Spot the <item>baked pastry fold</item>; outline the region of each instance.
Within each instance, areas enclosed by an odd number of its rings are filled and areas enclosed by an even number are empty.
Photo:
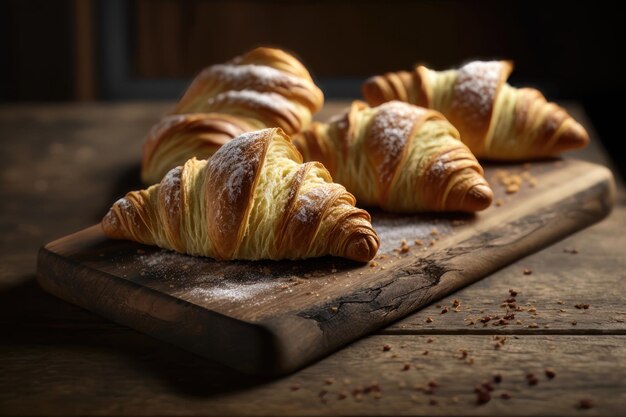
[[[363,84],[362,91],[367,102],[374,106],[392,100],[398,100],[440,111],[461,132],[461,138],[478,158],[512,161],[556,156],[565,151],[585,147],[589,140],[586,130],[561,107],[547,100],[538,90],[531,88],[514,88],[506,82],[514,67],[511,61],[473,61],[453,70],[437,71],[421,66],[416,66],[413,71],[392,72],[370,78]]]
[[[380,243],[367,212],[355,207],[355,198],[341,185],[332,182],[331,176],[322,164],[316,162],[302,163],[302,158],[287,136],[279,127],[246,133],[226,143],[208,160],[192,159],[168,172],[160,183],[143,190],[131,192],[114,204],[102,221],[103,231],[111,238],[131,240],[192,255],[205,256],[220,260],[299,259],[328,255],[339,256],[358,261],[368,261],[375,256]]]
[[[335,181],[340,183],[355,195],[360,206],[378,206],[388,211],[397,212],[445,211],[476,211],[489,207],[493,194],[483,175],[483,169],[469,149],[459,139],[459,132],[438,112],[397,101],[393,101],[372,108],[363,102],[355,101],[345,112],[326,123],[313,122],[309,128],[294,137],[294,143],[307,161],[320,161],[328,168]]]
[[[142,180],[148,184],[155,184],[172,168],[183,163],[194,156],[200,159],[208,158],[227,141],[242,133],[267,128],[278,127],[290,135],[300,131],[310,123],[312,115],[323,106],[323,94],[315,84],[306,68],[292,55],[279,49],[259,47],[226,63],[210,66],[197,75],[170,114],[162,119],[150,132],[144,142],[142,164]]]

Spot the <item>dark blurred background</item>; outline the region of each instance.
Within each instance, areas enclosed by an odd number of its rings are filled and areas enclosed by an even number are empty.
[[[390,70],[409,69],[415,62],[424,62],[438,69],[455,66],[471,58],[510,58],[517,63],[510,84],[538,86],[551,99],[559,101],[574,100],[582,104],[619,168],[624,172],[625,156],[619,156],[621,106],[611,104],[622,100],[626,89],[621,63],[626,35],[625,15],[619,2],[501,1],[306,1],[112,0],[9,0],[0,3],[0,102],[38,101],[130,100],[176,99],[189,81],[204,66],[226,60],[260,44],[280,46],[297,54],[312,72],[328,98],[351,98],[359,96],[359,85],[366,76]]]

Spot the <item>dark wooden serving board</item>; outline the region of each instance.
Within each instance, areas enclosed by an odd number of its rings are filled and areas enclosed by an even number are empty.
[[[476,215],[406,216],[373,212],[373,221],[382,241],[378,259],[366,265],[329,257],[297,262],[218,262],[210,259],[186,256],[129,242],[107,240],[97,225],[52,242],[41,249],[38,260],[38,279],[41,286],[52,294],[115,321],[248,373],[275,374],[290,372],[457,289],[475,281],[513,261],[538,250],[605,217],[613,205],[614,185],[610,171],[601,166],[574,160],[535,162],[530,167],[518,165],[487,166],[486,171],[499,203]],[[508,194],[495,178],[498,170],[520,173],[528,169],[537,182],[533,188],[526,180],[518,193]],[[402,239],[406,239],[411,249],[404,254],[398,251]],[[413,243],[417,239],[424,241],[423,247]]]

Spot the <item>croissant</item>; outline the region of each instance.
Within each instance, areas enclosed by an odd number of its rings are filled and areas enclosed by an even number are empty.
[[[436,211],[475,211],[484,209],[491,204],[493,194],[484,177],[482,168],[470,151],[459,139],[459,133],[440,113],[397,101],[388,102],[372,109],[362,102],[356,100],[346,112],[327,123],[315,123],[294,137],[294,143],[306,160],[320,161],[328,168],[333,178],[355,195],[360,205],[380,207],[388,211],[401,212]]]
[[[275,128],[246,133],[226,143],[208,160],[189,159],[184,165],[170,170],[160,183],[143,190],[130,192],[113,205],[102,221],[103,232],[110,238],[131,240],[192,255],[206,256],[221,260],[298,259],[328,255],[339,256],[358,261],[368,261],[376,255],[380,242],[367,212],[354,207],[355,199],[344,187],[333,182],[327,170],[318,162],[302,163],[302,158],[282,129]]]
[[[372,77],[363,84],[363,94],[369,105],[377,105],[390,100],[399,100],[440,111],[459,129],[462,139],[477,157],[496,160],[520,160],[555,156],[565,151],[586,146],[589,140],[587,132],[565,110],[554,103],[548,102],[538,90],[531,88],[516,88],[505,83],[513,68],[511,61],[473,61],[455,70],[435,71],[419,65],[411,72],[403,71]]]
[[[235,58],[225,64],[213,65],[203,70],[192,82],[172,112],[179,113],[204,112],[211,111],[212,104],[208,101],[222,93],[233,91],[253,91],[261,93],[274,93],[283,97],[294,105],[296,111],[305,125],[310,120],[311,115],[323,106],[323,93],[314,83],[307,69],[292,55],[279,49],[260,47],[254,49],[243,55]]]
[[[180,165],[193,156],[205,158],[213,154],[224,144],[236,136],[248,131],[256,130],[256,126],[251,123],[240,118],[225,114],[211,113],[194,113],[194,114],[166,116],[152,128],[143,145],[143,154],[141,176],[144,183],[153,184],[158,183],[171,168]]]
[[[201,72],[193,81],[173,110],[172,115],[165,117],[152,129],[144,143],[142,163],[142,180],[150,185],[158,182],[171,168],[180,165],[193,156],[203,159],[210,157],[225,142],[244,132],[278,126],[288,134],[296,133],[309,124],[313,114],[323,106],[323,95],[320,89],[314,84],[308,71],[295,57],[281,50],[261,47],[253,50],[224,64],[210,66]]]

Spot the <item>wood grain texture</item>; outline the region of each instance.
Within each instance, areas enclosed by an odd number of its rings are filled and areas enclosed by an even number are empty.
[[[74,336],[66,332],[66,345],[50,346],[44,354],[35,342],[22,346],[21,352],[4,348],[0,350],[0,364],[3,370],[3,380],[29,380],[15,396],[6,383],[0,384],[0,402],[4,414],[17,415],[63,414],[68,415],[118,414],[131,415],[288,415],[305,416],[356,415],[454,415],[465,416],[488,415],[621,415],[626,396],[626,380],[622,377],[626,372],[626,336],[528,336],[508,337],[500,349],[494,349],[493,335],[450,335],[430,337],[419,336],[403,339],[392,335],[374,336],[361,340],[294,375],[277,380],[245,378],[193,356],[166,346],[154,349],[158,344],[136,334],[119,330],[105,334],[94,330],[82,332],[82,343],[76,345]],[[491,383],[494,388],[489,403],[478,405],[474,386],[493,379],[494,373],[502,376],[501,384]],[[582,399],[592,399],[594,408],[583,413],[576,407]],[[538,384],[529,386],[526,376],[529,372],[535,375]],[[553,369],[556,375],[551,381],[544,375],[547,368]],[[438,385],[431,394],[424,392],[432,380]],[[504,391],[513,397],[508,400],[499,398]],[[467,358],[462,360],[462,349],[468,352]],[[384,353],[383,345],[389,345],[392,349]],[[83,395],[89,395],[89,401],[80,400]],[[39,371],[33,363],[43,365]]]
[[[443,299],[401,321],[381,330],[382,333],[405,334],[445,334],[449,333],[530,334],[626,334],[626,308],[622,289],[626,280],[626,256],[623,256],[626,240],[622,226],[626,223],[626,209],[622,202],[616,207],[607,220],[584,232],[578,233],[539,252],[525,258],[489,277]],[[504,316],[506,309],[501,307],[503,301],[510,297],[509,289],[517,290],[516,303],[525,310],[515,313],[515,317],[505,326],[498,325],[496,319],[484,324],[478,319],[488,316]],[[452,306],[455,299],[461,302],[456,313]],[[445,305],[450,308],[449,314],[440,314]],[[431,323],[426,323],[427,316],[435,320]],[[526,268],[533,272],[529,275],[523,273]]]
[[[51,243],[42,249],[38,263],[39,283],[49,292],[113,320],[249,373],[273,374],[290,372],[449,293],[477,280],[505,265],[596,221],[608,214],[613,202],[613,177],[605,168],[573,160],[537,163],[530,171],[538,183],[504,199],[503,190],[496,188],[496,197],[504,202],[472,217],[405,216],[374,212],[373,223],[381,239],[381,251],[377,262],[365,265],[330,257],[297,262],[217,262],[209,259],[190,257],[126,242],[107,240],[97,226]],[[424,241],[403,255],[394,251],[403,239]],[[500,165],[487,170],[487,176],[496,176],[496,170],[521,171],[521,167]]]
[[[409,401],[411,394],[392,384],[384,384],[383,407],[371,398],[339,405],[324,405],[318,397],[324,378],[357,375],[367,384],[402,367],[406,357],[391,359],[398,346],[416,339],[420,345],[429,337],[456,350],[464,341],[478,337],[486,346],[470,353],[488,375],[495,359],[502,368],[518,370],[515,356],[502,355],[489,348],[489,338],[501,331],[498,326],[480,329],[486,335],[467,335],[466,322],[432,316],[451,336],[427,334],[438,329],[407,329],[383,336],[370,336],[285,379],[269,380],[240,375],[218,364],[108,320],[45,293],[34,281],[37,251],[41,245],[74,230],[80,230],[100,219],[112,201],[139,185],[137,159],[143,135],[172,103],[94,103],[77,105],[22,105],[0,106],[0,137],[8,139],[0,155],[0,322],[0,415],[181,415],[321,414],[368,415],[378,414],[409,415],[592,415],[615,416],[625,413],[613,405],[625,403],[615,391],[626,378],[623,366],[623,337],[597,335],[597,329],[613,334],[623,332],[624,323],[613,321],[603,302],[625,305],[623,296],[626,201],[623,186],[619,180],[617,206],[606,220],[515,263],[450,296],[464,300],[462,306],[477,307],[485,302],[499,303],[513,282],[521,289],[520,300],[534,299],[539,313],[555,292],[565,301],[589,303],[589,310],[575,311],[585,316],[571,332],[581,335],[506,336],[521,349],[528,345],[527,361],[556,368],[556,384],[540,384],[511,403],[493,400],[484,406],[474,406],[471,388],[484,374],[461,360],[432,361],[432,373],[416,378],[421,385],[429,378],[450,380],[473,370],[475,378],[464,379],[471,387],[458,387],[468,399],[451,408],[442,400],[437,407]],[[581,107],[569,104],[566,109],[588,128],[593,139],[589,147],[568,156],[610,166],[610,162]],[[374,361],[361,346],[370,342],[377,350],[384,342],[394,346],[389,356]],[[583,396],[591,398],[596,406],[589,410],[578,410],[574,404]],[[320,116],[321,120],[343,107],[346,103],[329,102]],[[291,383],[299,383],[308,394],[296,398],[291,395]],[[578,247],[579,254],[561,258],[563,247]],[[521,335],[534,330],[511,325],[508,331]],[[534,273],[526,277],[519,272],[530,265]],[[559,363],[565,363],[568,373],[565,381]],[[433,306],[415,315],[440,311]],[[542,282],[532,289],[524,283]]]

